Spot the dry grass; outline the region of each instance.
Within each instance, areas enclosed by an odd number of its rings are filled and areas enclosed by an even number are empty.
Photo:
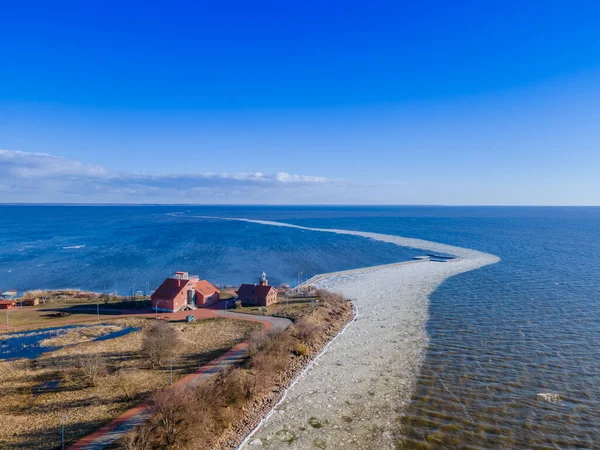
[[[115,324],[105,325],[96,325],[92,324],[83,328],[76,328],[70,329],[64,334],[42,340],[40,344],[42,346],[61,346],[80,344],[91,341],[97,338],[107,334],[121,330],[123,326]]]
[[[294,321],[302,317],[309,315],[317,306],[320,300],[319,297],[286,297],[280,294],[278,297],[278,303],[271,304],[267,307],[249,306],[243,306],[239,312],[256,315],[265,315],[283,317],[287,317]]]
[[[225,288],[227,289],[222,289],[220,292],[220,299],[222,300],[226,300],[234,298],[236,295],[235,289]]]
[[[40,299],[40,303],[46,306],[68,305],[90,303],[120,301],[121,297],[108,294],[103,294],[75,289],[64,289],[62,290],[34,290],[28,291],[23,294],[23,299],[32,299],[36,298]]]
[[[83,320],[96,317],[96,314],[74,314],[63,317],[57,317],[52,311],[41,311],[45,309],[80,306],[95,307],[96,304],[100,304],[100,312],[115,312],[114,307],[121,303],[125,306],[132,304],[128,309],[136,309],[135,302],[124,302],[122,297],[117,296],[70,289],[64,290],[51,290],[47,291],[35,290],[24,292],[23,299],[40,299],[40,304],[36,306],[21,306],[19,300],[14,308],[5,311],[0,311],[0,333],[14,331],[13,327],[25,327],[29,328],[58,326],[78,320]],[[147,297],[136,297],[137,303],[142,303]],[[12,329],[5,329],[7,311],[8,311],[8,323]]]
[[[169,366],[154,371],[147,360],[140,355],[144,332],[140,331],[107,341],[83,343],[46,354],[34,360],[5,361],[0,363],[0,415],[3,419],[3,425],[0,429],[0,440],[3,449],[40,449],[59,448],[61,416],[66,415],[66,438],[69,443],[88,434],[138,403],[155,391],[169,384]],[[179,344],[173,367],[175,381],[210,361],[232,347],[232,335],[235,328],[237,336],[248,336],[262,325],[253,323],[223,319],[210,319],[188,324],[182,323],[172,324],[179,336]],[[100,354],[105,362],[105,369],[92,386],[80,363],[84,357],[92,354]],[[133,326],[145,329],[153,323],[153,319],[131,318],[119,318],[107,322],[120,326]],[[45,392],[41,385],[57,381],[61,383]]]
[[[61,317],[56,317],[55,313],[47,311],[39,311],[44,306],[28,307],[24,306],[21,311],[18,305],[13,309],[0,311],[0,333],[8,332],[5,328],[6,320],[6,313],[8,311],[9,327],[51,327],[64,325],[72,322],[75,320],[82,320],[95,318],[96,314],[80,314]],[[9,329],[8,333],[15,330]]]

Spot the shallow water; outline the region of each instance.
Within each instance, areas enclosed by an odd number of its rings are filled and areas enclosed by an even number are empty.
[[[503,258],[499,263],[449,279],[431,297],[427,329],[430,339],[425,360],[406,417],[400,417],[396,433],[398,448],[597,448],[600,437],[600,289],[600,209],[596,208],[480,208],[441,208],[437,217],[427,217],[433,212],[427,209],[417,218],[414,211],[405,218],[401,211],[397,217],[347,218],[336,221],[336,227],[345,227],[424,238],[491,252]],[[302,221],[301,223],[321,226],[321,220]]]
[[[42,345],[42,341],[58,337],[64,335],[70,330],[84,328],[104,326],[110,326],[106,324],[95,324],[91,325],[70,325],[19,332],[9,333],[0,336],[0,360],[6,360],[23,358],[32,359],[36,358],[44,354],[65,347],[61,346]],[[101,341],[113,339],[130,333],[139,330],[139,328],[131,327],[124,327],[120,329],[106,333],[91,339],[91,341]]]

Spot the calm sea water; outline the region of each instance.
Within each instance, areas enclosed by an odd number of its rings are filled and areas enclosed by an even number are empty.
[[[77,288],[128,294],[133,286],[137,290],[154,289],[168,276],[179,270],[199,275],[217,284],[234,284],[257,281],[262,271],[266,271],[272,284],[289,283],[296,285],[300,271],[303,279],[332,270],[342,270],[410,259],[423,251],[401,248],[391,244],[370,242],[360,237],[340,236],[334,239],[326,234],[233,221],[202,219],[199,215],[263,218],[265,213],[270,217],[283,217],[280,211],[273,209],[174,207],[124,207],[0,206],[0,289]]]
[[[215,282],[234,283],[252,280],[264,269],[274,283],[295,281],[300,270],[304,279],[316,273],[405,260],[423,252],[359,238],[237,222],[214,221],[193,217],[203,215],[287,221],[301,225],[351,229],[415,237],[484,251],[501,256],[502,262],[449,279],[432,295],[427,329],[431,340],[407,418],[399,418],[398,447],[404,448],[597,448],[600,441],[600,208],[469,208],[399,207],[390,208],[206,207],[0,207],[0,288],[75,287],[126,292],[134,282],[139,289],[156,286],[167,274],[177,269],[197,273]],[[557,394],[554,398],[537,394]]]

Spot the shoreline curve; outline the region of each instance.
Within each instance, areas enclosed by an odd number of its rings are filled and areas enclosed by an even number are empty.
[[[398,419],[404,414],[414,391],[419,370],[424,360],[428,338],[425,327],[428,317],[429,297],[445,280],[453,276],[499,262],[500,257],[475,250],[418,239],[368,232],[335,229],[313,228],[273,221],[200,216],[204,218],[241,221],[271,226],[282,226],[318,232],[326,232],[359,236],[400,246],[452,254],[458,258],[442,263],[425,260],[381,265],[319,275],[308,281],[312,286],[338,292],[350,299],[361,312],[360,316],[330,343],[312,364],[286,390],[280,401],[238,448],[249,449],[256,448],[277,449],[284,445],[291,449],[328,448],[380,449],[394,448],[402,432]]]

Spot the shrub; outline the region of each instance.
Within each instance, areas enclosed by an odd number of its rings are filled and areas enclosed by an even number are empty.
[[[253,395],[254,380],[251,380],[248,374],[240,368],[233,368],[222,373],[215,382],[215,387],[221,394],[221,399],[226,406],[238,406],[246,402]]]
[[[293,340],[289,333],[283,330],[278,330],[276,331],[269,331],[267,332],[261,331],[253,333],[248,340],[248,354],[251,358],[258,354],[263,353],[267,354],[277,359],[288,356],[293,347]]]
[[[294,325],[294,332],[297,338],[303,342],[310,345],[315,343],[318,339],[323,330],[321,326],[317,324],[312,321],[307,317],[301,317]]]
[[[342,295],[328,291],[323,289],[320,289],[315,292],[315,295],[319,297],[323,302],[332,304],[341,303],[346,303],[346,300]]]
[[[255,375],[257,388],[262,390],[264,388],[272,382],[277,371],[282,365],[277,357],[274,357],[266,353],[258,353],[251,359],[250,366],[253,370]]]
[[[308,354],[309,353],[309,349],[307,345],[305,343],[301,342],[297,342],[294,348],[294,353],[299,356],[304,356]]]
[[[195,428],[195,436],[204,443],[216,433],[225,428],[235,420],[235,415],[240,412],[240,408],[227,408],[225,404],[221,389],[215,380],[215,382],[201,385],[194,389],[194,395],[193,408],[202,420]]]
[[[25,292],[23,295],[23,299],[30,299],[41,298],[43,295],[43,291],[38,289],[37,290],[33,290]]]
[[[241,309],[242,307],[242,302],[240,300],[236,300],[235,303],[235,309]]]
[[[174,355],[179,342],[179,337],[177,331],[170,325],[167,322],[159,321],[145,332],[145,334],[142,345],[141,353],[148,358],[151,363],[153,368],[160,366]]]
[[[124,436],[120,444],[119,448],[126,450],[153,450],[152,441],[152,428],[145,423],[136,428],[132,431]]]
[[[257,332],[250,336],[248,347],[248,354],[250,357],[250,368],[253,369],[256,380],[256,386],[261,389],[265,387],[286,367],[290,353],[293,349],[294,345],[294,341],[288,332],[282,331],[271,331],[269,332]]]
[[[191,398],[190,391],[186,389],[169,389],[171,390],[160,391],[153,396],[152,401],[155,413],[152,420],[156,437],[166,448],[170,448],[188,441],[191,422],[190,421],[192,413],[190,406],[191,402]]]
[[[113,384],[117,389],[123,393],[126,400],[130,402],[133,398],[134,386],[135,380],[129,377],[125,374],[120,371],[115,375],[114,379]]]
[[[97,383],[99,377],[103,376],[106,372],[106,360],[100,353],[91,353],[87,354],[81,355],[78,362],[79,369],[84,378],[90,385],[95,386]]]
[[[125,439],[124,446],[129,449],[141,449],[145,450],[182,448],[189,444],[193,437],[192,434],[196,417],[192,404],[193,397],[190,389],[182,388],[178,389],[170,389],[156,392],[151,399],[153,413],[149,420],[139,427]]]

